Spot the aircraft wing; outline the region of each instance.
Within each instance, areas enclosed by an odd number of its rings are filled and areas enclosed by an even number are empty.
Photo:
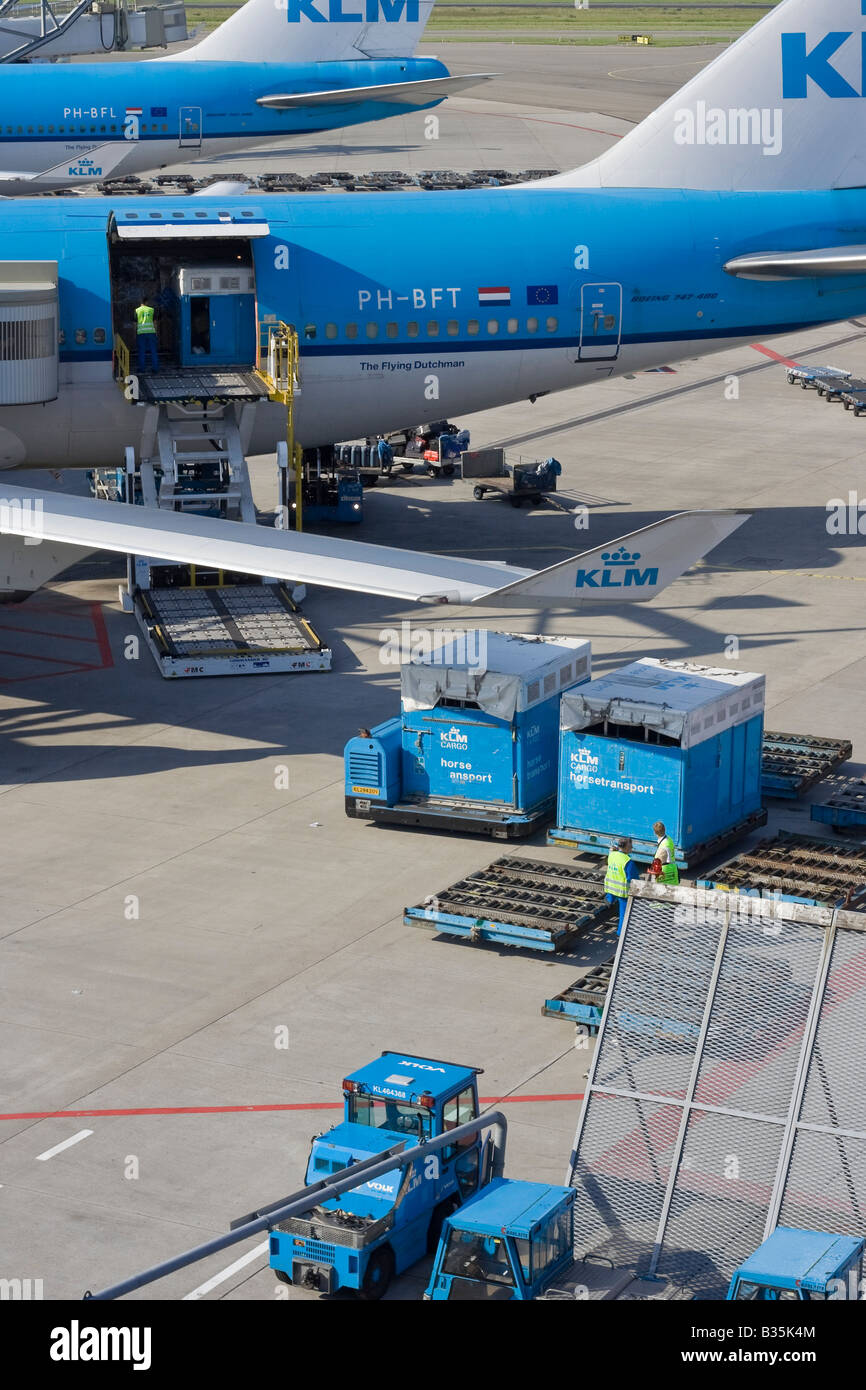
[[[734,277],[755,280],[783,280],[866,274],[866,245],[853,245],[798,251],[752,253],[737,257],[725,263],[724,270]]]
[[[293,582],[358,591],[412,601],[467,604],[479,601],[528,603],[533,606],[590,601],[647,601],[745,522],[750,513],[732,510],[681,513],[537,573],[502,563],[441,556],[347,540],[281,531],[268,527],[69,495],[7,486],[4,479],[0,532],[74,546],[82,546],[261,575]]]
[[[453,76],[371,86],[325,91],[267,95],[257,98],[257,103],[265,107],[279,109],[313,106],[350,105],[362,101],[413,107],[422,107],[497,76],[489,72],[460,76]]]

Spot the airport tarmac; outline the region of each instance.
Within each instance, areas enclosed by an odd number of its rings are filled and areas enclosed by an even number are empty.
[[[234,1217],[301,1187],[311,1136],[337,1119],[341,1077],[387,1048],[482,1066],[481,1096],[506,1103],[510,1176],[563,1181],[590,1053],[576,1044],[573,1025],[541,1017],[541,1003],[610,951],[610,937],[591,936],[570,957],[549,959],[457,943],[402,926],[402,909],[499,856],[504,847],[479,838],[379,828],[344,817],[341,749],[349,736],[397,711],[397,672],[382,661],[383,644],[402,621],[589,636],[598,673],[641,655],[679,656],[768,674],[768,727],[852,738],[856,773],[866,772],[864,558],[859,534],[830,534],[828,505],[860,492],[866,422],[787,385],[780,361],[756,346],[463,419],[476,445],[503,443],[511,456],[559,458],[562,488],[576,503],[590,496],[588,532],[563,513],[473,501],[466,483],[416,477],[368,492],[362,539],[542,567],[685,507],[747,507],[755,515],[704,563],[650,605],[581,612],[410,610],[388,600],[313,590],[303,607],[335,649],[331,674],[162,682],[145,650],[136,660],[126,639],[137,630],[117,605],[117,559],[92,559],[23,605],[0,611],[3,861],[0,870],[0,1037],[4,1058],[0,1113],[0,1277],[43,1278],[45,1299],[77,1298],[226,1230]],[[276,1299],[262,1240],[252,1241],[142,1290],[135,1298]],[[772,342],[771,353],[866,372],[864,325],[848,323]],[[514,167],[519,116],[489,123],[490,166]],[[811,830],[807,804],[776,803],[770,826]],[[276,495],[271,460],[254,461],[256,500],[265,508]],[[535,839],[508,849],[568,863],[571,855]],[[390,1297],[417,1297],[427,1269],[395,1281]],[[351,147],[337,167],[373,168],[370,148]],[[591,134],[575,131],[574,164],[590,156]],[[70,473],[53,484],[83,487]],[[375,128],[352,136],[377,143]]]

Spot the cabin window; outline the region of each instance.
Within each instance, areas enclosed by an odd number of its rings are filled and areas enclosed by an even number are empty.
[[[366,325],[366,335],[368,339],[375,339],[378,335],[378,324],[374,322],[368,322]]]
[[[528,317],[526,326],[528,333],[533,334],[537,333],[539,326],[539,321],[537,317]]]
[[[75,332],[75,344],[81,345],[87,342],[87,331],[83,329],[77,329]]]
[[[106,340],[106,330],[103,328],[94,329],[93,338],[94,343],[103,344]]]
[[[439,322],[432,320],[427,323],[427,337],[435,337],[439,335]]]
[[[334,340],[338,335],[338,326],[334,323],[326,323],[325,328],[325,335],[327,339]]]
[[[457,336],[459,332],[459,324],[457,320],[447,320],[446,331],[449,336]]]
[[[546,327],[548,333],[555,333],[558,329],[558,318],[551,316],[546,319]]]
[[[39,135],[44,133],[44,129],[43,125],[38,127],[38,131]]]
[[[304,336],[306,340],[312,340],[316,338],[317,334],[317,330],[315,324],[306,324],[304,330]]]
[[[490,319],[487,323],[487,334],[494,337],[499,331],[499,321],[495,319]]]
[[[410,321],[407,325],[407,336],[411,338],[417,337],[419,334],[419,325],[417,321]]]
[[[388,322],[386,325],[386,335],[388,338],[395,339],[398,335],[398,326],[396,322]]]
[[[51,125],[47,128],[49,133],[54,133],[54,127],[55,126]]]
[[[507,321],[507,332],[510,334],[516,334],[519,326],[517,318],[509,318]]]
[[[477,336],[480,329],[480,324],[478,320],[470,319],[467,323],[467,334],[470,336]]]
[[[345,335],[347,339],[356,339],[358,334],[358,326],[355,322],[346,324]]]
[[[28,127],[27,129],[27,133],[29,134],[33,134],[34,132],[34,128],[32,127]]]

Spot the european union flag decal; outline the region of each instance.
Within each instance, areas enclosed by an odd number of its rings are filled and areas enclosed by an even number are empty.
[[[531,306],[548,305],[556,305],[558,301],[558,287],[554,285],[532,285],[527,287],[527,304]]]
[[[150,113],[152,117],[167,117],[167,108],[163,106],[161,107],[150,107]]]

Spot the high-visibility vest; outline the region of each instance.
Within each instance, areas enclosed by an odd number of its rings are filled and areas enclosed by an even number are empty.
[[[623,851],[611,850],[608,857],[604,888],[605,893],[621,898],[628,897],[628,880],[626,874],[626,866],[630,861],[630,856]]]
[[[154,316],[154,309],[149,306],[141,305],[135,311],[138,334],[150,334],[155,333]]]
[[[660,843],[659,848],[663,845],[667,848],[669,858],[667,863],[662,864],[660,873],[658,877],[658,882],[664,884],[679,884],[678,868],[675,861],[676,849],[672,839],[668,834]]]

